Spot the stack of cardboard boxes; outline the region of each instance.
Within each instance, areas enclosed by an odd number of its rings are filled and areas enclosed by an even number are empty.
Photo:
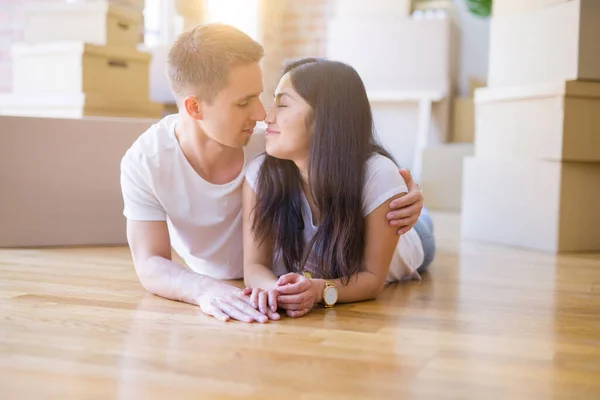
[[[475,155],[465,160],[463,177],[462,234],[463,238],[545,251],[600,251],[600,45],[600,3],[596,0],[495,0],[491,25],[488,87],[475,90]]]
[[[149,101],[149,66],[151,54],[137,50],[141,23],[143,2],[132,0],[111,1],[107,0],[32,2],[24,5],[24,41],[12,45],[12,93],[0,96],[0,113],[10,115],[60,117],[106,116],[148,118],[159,118],[162,113],[162,105]]]
[[[429,209],[447,211],[460,211],[461,207],[463,159],[474,154],[474,132],[475,128],[474,103],[473,95],[476,88],[484,85],[478,78],[471,78],[469,84],[469,92],[468,96],[452,98],[452,108],[450,130],[450,139],[448,143],[441,143],[423,150],[423,170],[421,179],[419,183],[426,199],[426,205]]]

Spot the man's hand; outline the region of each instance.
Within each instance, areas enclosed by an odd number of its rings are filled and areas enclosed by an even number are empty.
[[[255,321],[263,324],[269,320],[279,320],[279,315],[267,308],[265,315],[252,306],[252,302],[247,288],[234,293],[206,293],[200,298],[198,304],[204,313],[224,322],[228,321],[232,318],[239,321],[251,323]]]
[[[278,301],[280,307],[286,310],[286,313],[289,317],[296,318],[306,315],[311,311],[314,305],[318,300],[319,296],[318,291],[318,285],[315,280],[309,279],[300,274],[294,273],[289,273],[280,277],[277,283],[278,285],[277,290],[279,294]]]
[[[408,190],[407,194],[390,202],[390,208],[392,211],[388,212],[386,216],[391,225],[398,228],[397,235],[401,235],[409,231],[416,223],[421,213],[423,206],[423,197],[418,185],[413,180],[409,170],[401,168],[400,173],[403,177],[406,183]]]

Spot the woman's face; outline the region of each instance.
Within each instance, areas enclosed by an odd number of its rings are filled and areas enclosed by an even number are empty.
[[[275,101],[265,120],[268,126],[266,133],[266,152],[273,157],[300,162],[304,162],[308,156],[313,134],[313,111],[311,106],[295,91],[291,82],[290,73],[286,73],[281,79],[275,93]]]

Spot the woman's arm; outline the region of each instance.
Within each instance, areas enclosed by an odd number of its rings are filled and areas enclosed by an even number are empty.
[[[396,232],[396,228],[390,225],[386,217],[389,202],[404,195],[400,194],[389,199],[365,217],[365,246],[363,262],[363,270],[351,277],[345,286],[340,279],[332,280],[338,291],[338,302],[342,303],[369,300],[374,298],[381,293],[399,237]],[[325,286],[322,279],[317,290],[317,302],[322,301],[322,294]]]
[[[346,285],[340,279],[332,280],[338,291],[338,303],[347,303],[374,299],[382,291],[392,258],[398,242],[399,238],[396,232],[396,228],[391,226],[386,218],[389,202],[406,194],[402,193],[387,200],[365,217],[365,248],[363,262],[363,271],[352,276]],[[321,302],[325,283],[323,279],[310,279],[310,286],[305,278],[296,274],[287,274],[280,278],[278,291],[280,295],[277,302],[289,311],[298,312],[298,316],[305,314],[298,311],[309,309],[314,304]]]
[[[272,238],[265,239],[261,244],[255,237],[252,231],[252,217],[251,213],[255,206],[256,202],[256,194],[246,180],[243,186],[243,207],[242,211],[243,215],[243,228],[244,282],[247,287],[268,290],[276,288],[278,279],[271,269],[273,253],[273,242]]]

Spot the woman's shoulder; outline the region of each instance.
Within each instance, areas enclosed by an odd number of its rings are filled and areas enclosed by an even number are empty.
[[[366,161],[365,176],[366,181],[369,181],[374,176],[378,174],[396,174],[400,176],[399,172],[399,168],[394,161],[390,158],[384,155],[377,153],[375,153]]]
[[[376,208],[392,197],[408,191],[406,184],[399,172],[399,168],[393,160],[381,154],[373,154],[367,161],[365,171],[365,182],[363,190],[363,215],[368,215]]]

